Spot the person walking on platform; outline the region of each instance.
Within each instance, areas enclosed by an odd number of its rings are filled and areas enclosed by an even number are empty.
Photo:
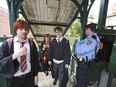
[[[59,86],[57,87],[66,87],[68,80],[68,66],[70,63],[70,58],[71,54],[70,45],[68,40],[62,36],[63,29],[59,26],[57,26],[54,30],[56,34],[56,37],[53,39],[49,48],[47,58],[49,65],[53,64],[54,76],[53,86],[54,85],[56,85],[57,81],[58,79],[59,81]]]
[[[17,35],[13,38],[10,38],[3,42],[3,43],[0,48],[0,74],[7,78],[8,80],[8,87],[33,87],[37,86],[38,82],[38,65],[37,54],[37,50],[35,44],[32,40],[28,39],[27,36],[29,32],[29,28],[27,22],[23,20],[22,20],[18,19],[20,20],[15,21],[13,28],[14,28],[14,33]]]
[[[51,37],[50,34],[46,34],[44,37],[44,39],[41,45],[42,51],[43,51],[43,55],[41,56],[43,56],[42,61],[43,70],[47,77],[48,75],[48,70],[50,67],[46,58],[47,56],[48,49],[50,45],[51,41]]]
[[[87,87],[87,82],[88,78],[92,65],[93,61],[96,57],[96,53],[97,53],[100,47],[100,41],[97,35],[96,30],[96,25],[98,24],[92,23],[85,26],[85,33],[87,37],[83,40],[79,41],[81,42],[76,43],[76,55],[78,59],[77,75],[77,86],[75,87]]]

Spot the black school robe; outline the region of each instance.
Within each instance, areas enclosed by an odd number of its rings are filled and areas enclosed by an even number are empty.
[[[13,41],[12,43],[10,47],[10,49],[7,42],[8,41],[4,41],[0,48],[0,74],[5,77],[8,81],[8,83],[13,81],[10,81],[11,79],[18,70],[19,68],[19,63],[16,58],[16,60],[14,60],[12,59],[12,55],[14,52],[14,48],[13,50],[14,46]],[[31,42],[29,41],[31,48],[30,46],[30,55],[31,69],[31,73],[33,80],[33,85],[34,83],[34,76],[36,76],[37,75],[39,70],[37,69],[39,69],[38,66],[37,54],[37,50],[34,42],[32,42],[32,46],[31,46]]]

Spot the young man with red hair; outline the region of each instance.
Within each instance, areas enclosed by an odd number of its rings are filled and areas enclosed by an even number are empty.
[[[37,78],[38,72],[38,67],[37,54],[37,50],[34,42],[33,41],[28,39],[27,36],[29,32],[29,28],[27,22],[22,20],[17,20],[14,24],[14,32],[16,35],[12,40],[9,47],[9,45],[8,40],[4,41],[1,47],[0,48],[0,74],[7,78],[8,80],[8,87],[35,87],[36,84],[37,86],[38,80],[38,76]]]

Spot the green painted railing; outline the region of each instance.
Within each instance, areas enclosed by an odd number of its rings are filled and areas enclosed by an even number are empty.
[[[109,72],[114,73],[112,74],[116,74],[116,41],[115,39],[113,46],[112,53],[110,58],[109,67],[108,68]]]
[[[7,82],[6,78],[1,75],[0,76],[0,87],[7,87]],[[0,42],[1,42],[5,41],[8,37],[0,37]]]

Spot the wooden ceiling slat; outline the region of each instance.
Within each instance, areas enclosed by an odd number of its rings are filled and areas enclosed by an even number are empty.
[[[43,3],[44,0],[40,0],[40,6],[41,12],[40,13],[42,14],[40,18],[40,21],[43,21],[44,17],[44,13],[43,9],[44,11],[43,6],[44,6]]]
[[[58,3],[59,1],[55,0],[54,1],[55,1],[55,5],[52,3],[48,1],[52,1],[53,0],[47,0],[49,3],[49,7],[47,3],[46,5],[46,0],[24,0],[22,4],[23,7],[27,17],[31,26],[32,30],[34,33],[35,34],[42,35],[40,34],[46,35],[44,34],[48,33],[53,36],[55,35],[54,30],[53,32],[54,28],[58,25],[61,26],[65,26],[63,27],[63,31],[65,31],[69,25],[69,24],[71,20],[77,10],[76,6],[69,0],[60,0],[60,5],[59,9],[58,7]],[[78,0],[80,4],[81,3],[82,3],[83,0]],[[35,24],[34,22],[30,22],[30,20],[35,20]],[[54,5],[55,6],[50,6],[50,5]],[[40,41],[42,40],[39,40],[40,38],[38,40]],[[74,11],[75,9],[76,11]],[[51,26],[48,26],[49,25]]]
[[[35,20],[39,20],[41,14],[40,13],[40,8],[39,1],[41,0],[36,0],[36,4],[35,2],[36,6],[37,12],[36,10],[37,14],[36,12],[37,16],[37,19]]]

